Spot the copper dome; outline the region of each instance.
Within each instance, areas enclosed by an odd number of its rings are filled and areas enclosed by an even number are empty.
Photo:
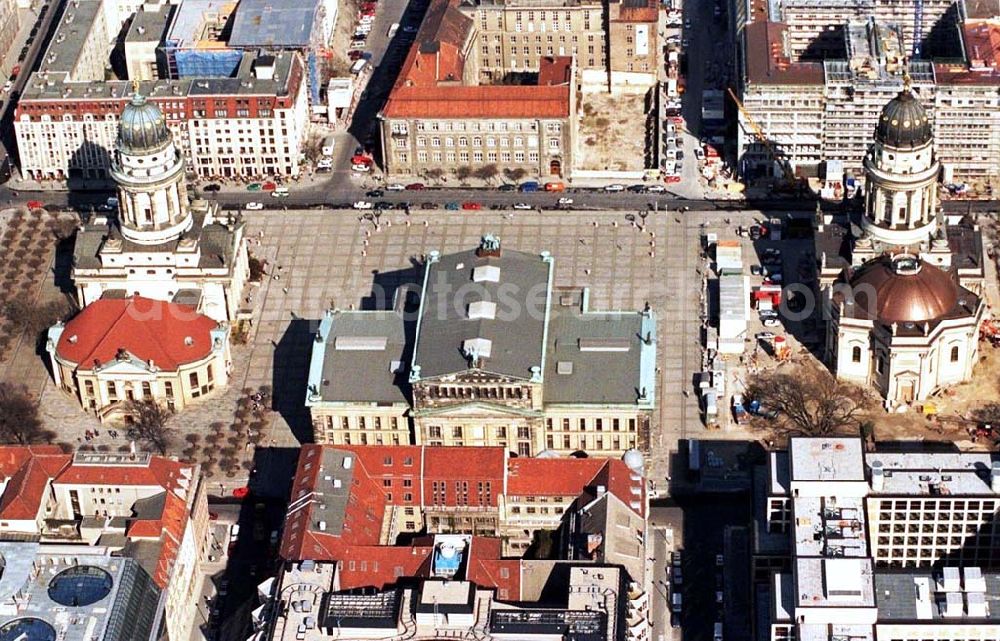
[[[884,258],[873,262],[864,267],[851,278],[850,285],[856,314],[881,323],[898,323],[934,321],[952,313],[958,299],[958,286],[949,274],[912,256],[899,256],[892,259]]]
[[[883,107],[876,126],[875,139],[884,145],[899,148],[914,148],[923,146],[932,140],[932,128],[926,111],[920,102],[913,94],[907,84],[901,92]]]

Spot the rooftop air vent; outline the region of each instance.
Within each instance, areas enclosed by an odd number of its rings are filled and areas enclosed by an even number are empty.
[[[387,337],[381,336],[337,336],[334,342],[334,349],[341,351],[385,351],[387,343]]]
[[[557,364],[557,374],[562,375],[571,375],[573,372],[573,363],[570,361],[559,361]]]
[[[467,317],[471,320],[482,319],[495,319],[496,315],[496,303],[488,301],[476,301],[469,304]]]
[[[484,265],[474,268],[473,273],[473,282],[499,282],[500,268],[494,265]]]

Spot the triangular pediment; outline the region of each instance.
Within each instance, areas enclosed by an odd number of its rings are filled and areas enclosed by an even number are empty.
[[[530,380],[528,377],[522,378],[517,378],[480,369],[469,369],[463,371],[450,374],[443,376],[423,378],[418,384],[490,384],[511,384],[524,383]]]
[[[438,416],[458,418],[465,417],[479,417],[500,416],[537,417],[542,416],[540,412],[532,410],[479,401],[465,402],[459,402],[447,405],[418,409],[414,412],[414,416]]]
[[[102,375],[147,375],[151,374],[147,363],[132,357],[125,359],[119,359],[95,369]]]

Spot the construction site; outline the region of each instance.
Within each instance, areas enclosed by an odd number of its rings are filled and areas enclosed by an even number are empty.
[[[780,175],[786,169],[776,168],[775,157],[797,176],[825,183],[858,176],[881,106],[902,89],[904,73],[910,76],[914,91],[926,107],[935,131],[935,150],[946,184],[959,184],[967,197],[990,197],[1000,185],[1000,50],[990,44],[1000,37],[1000,16],[986,4],[969,0],[856,1],[802,0],[780,3],[755,0],[748,20],[736,26],[743,51],[739,72],[737,154],[738,166],[748,181]],[[828,163],[842,170],[839,176],[824,170]]]

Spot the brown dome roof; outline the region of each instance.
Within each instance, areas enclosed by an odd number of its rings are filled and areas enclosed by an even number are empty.
[[[885,145],[898,148],[911,148],[920,147],[930,142],[933,136],[929,118],[923,106],[907,86],[894,98],[883,107],[876,126],[875,139]]]
[[[898,256],[893,259],[885,258],[873,262],[864,267],[851,278],[850,283],[856,314],[883,323],[893,323],[920,322],[937,320],[952,312],[958,300],[958,286],[949,274],[912,256]]]

